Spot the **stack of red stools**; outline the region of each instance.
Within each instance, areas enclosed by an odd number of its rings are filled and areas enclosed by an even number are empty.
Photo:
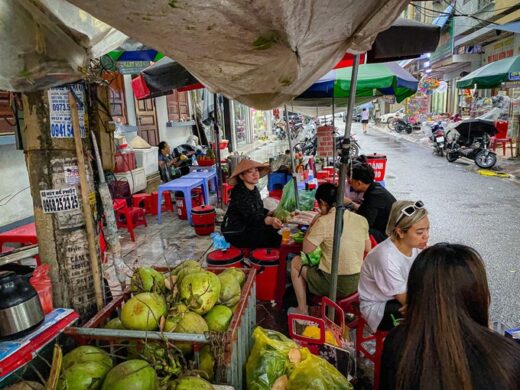
[[[161,206],[161,212],[168,211],[174,211],[174,208],[171,196],[171,192],[169,191],[164,191],[163,194],[163,199],[164,201]],[[158,207],[158,193],[159,192],[155,191],[151,194],[152,199],[151,203],[152,215],[157,215]]]
[[[223,202],[226,206],[227,205],[230,203],[231,199],[231,191],[235,187],[227,183],[223,183],[222,188],[223,186]]]

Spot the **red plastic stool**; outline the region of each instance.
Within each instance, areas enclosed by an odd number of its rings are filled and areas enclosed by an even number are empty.
[[[127,228],[130,235],[131,240],[135,242],[134,228],[143,224],[146,228],[147,226],[146,216],[145,218],[146,213],[145,209],[140,208],[136,207],[128,207],[125,202],[124,207],[119,204],[117,208],[114,206],[115,215],[116,219],[116,226],[119,228]]]
[[[173,203],[171,197],[171,192],[169,191],[164,191],[163,194],[163,198],[164,202],[161,207],[161,212],[168,211],[174,211]],[[158,193],[159,192],[155,191],[151,193],[152,201],[152,208],[153,212],[150,214],[154,215],[157,215],[158,205]]]
[[[132,197],[132,206],[135,207],[144,208],[148,214],[153,214],[153,204],[152,195],[145,193],[139,193],[137,194],[133,194]]]
[[[204,200],[203,191],[201,188],[195,188],[191,190],[192,198],[192,207],[196,207],[201,206],[205,204]]]
[[[228,205],[231,199],[231,191],[235,187],[227,183],[224,183],[223,186],[223,203],[227,205]]]

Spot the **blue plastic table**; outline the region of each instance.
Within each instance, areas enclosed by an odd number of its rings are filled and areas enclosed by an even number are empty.
[[[192,201],[191,192],[193,188],[202,187],[204,190],[204,180],[200,178],[179,178],[166,183],[162,184],[158,187],[158,199],[162,200],[162,193],[165,191],[170,191],[174,194],[176,190],[177,191],[183,192],[188,218],[189,223],[191,224],[192,217],[191,213],[192,207]],[[158,217],[158,223],[161,224],[161,203],[159,200],[157,213]],[[209,197],[203,189],[204,200],[207,205],[209,201]],[[207,188],[207,182],[206,185]]]
[[[213,186],[212,188],[215,192],[217,189],[217,179],[216,172],[212,171],[194,171],[182,177],[179,179],[192,178],[202,179],[204,180],[203,185],[203,190],[207,196],[207,199],[209,199],[209,190],[208,183],[212,182]]]

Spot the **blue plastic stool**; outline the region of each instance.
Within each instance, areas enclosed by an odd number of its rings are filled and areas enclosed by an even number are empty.
[[[191,178],[189,179],[181,178],[179,179],[175,179],[169,182],[162,184],[158,187],[158,199],[162,199],[162,193],[165,191],[170,191],[174,194],[176,190],[177,191],[183,192],[186,205],[186,209],[190,225],[192,221],[191,209],[192,211],[192,203],[191,190],[198,187],[202,187],[205,203],[208,204],[209,202],[209,197],[204,189],[204,180],[200,178]],[[157,217],[158,215],[158,223],[161,224],[161,202],[158,202]],[[207,188],[207,181],[206,186]]]
[[[280,189],[291,179],[291,175],[289,173],[281,172],[275,172],[268,174],[268,191],[272,191],[276,189]],[[277,188],[276,186],[280,186],[281,184],[281,188]]]

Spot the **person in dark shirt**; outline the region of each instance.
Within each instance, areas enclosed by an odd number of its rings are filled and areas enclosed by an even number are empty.
[[[363,202],[360,204],[355,203],[349,198],[345,196],[345,203],[350,206],[360,215],[364,216],[367,220],[370,228],[369,232],[375,239],[379,243],[383,241],[388,237],[385,232],[392,206],[396,199],[389,191],[378,183],[374,181],[375,174],[373,168],[367,163],[365,158],[354,162],[348,171],[348,183],[355,192],[363,193]]]
[[[280,220],[272,216],[268,215],[268,210],[263,207],[263,203],[259,191],[256,186],[260,177],[265,176],[269,171],[269,167],[263,164],[250,160],[242,160],[235,169],[232,175],[227,181],[229,184],[234,186],[231,193],[231,200],[222,225],[222,232],[227,241],[235,247],[244,248],[275,247],[279,247],[281,241],[281,237],[276,230],[283,226]]]
[[[385,390],[518,390],[520,385],[520,345],[490,329],[488,309],[491,302],[483,260],[475,250],[464,245],[441,243],[424,250],[418,255],[411,268],[408,280],[407,311],[405,322],[390,332],[385,341],[383,350],[380,377],[380,389]]]

